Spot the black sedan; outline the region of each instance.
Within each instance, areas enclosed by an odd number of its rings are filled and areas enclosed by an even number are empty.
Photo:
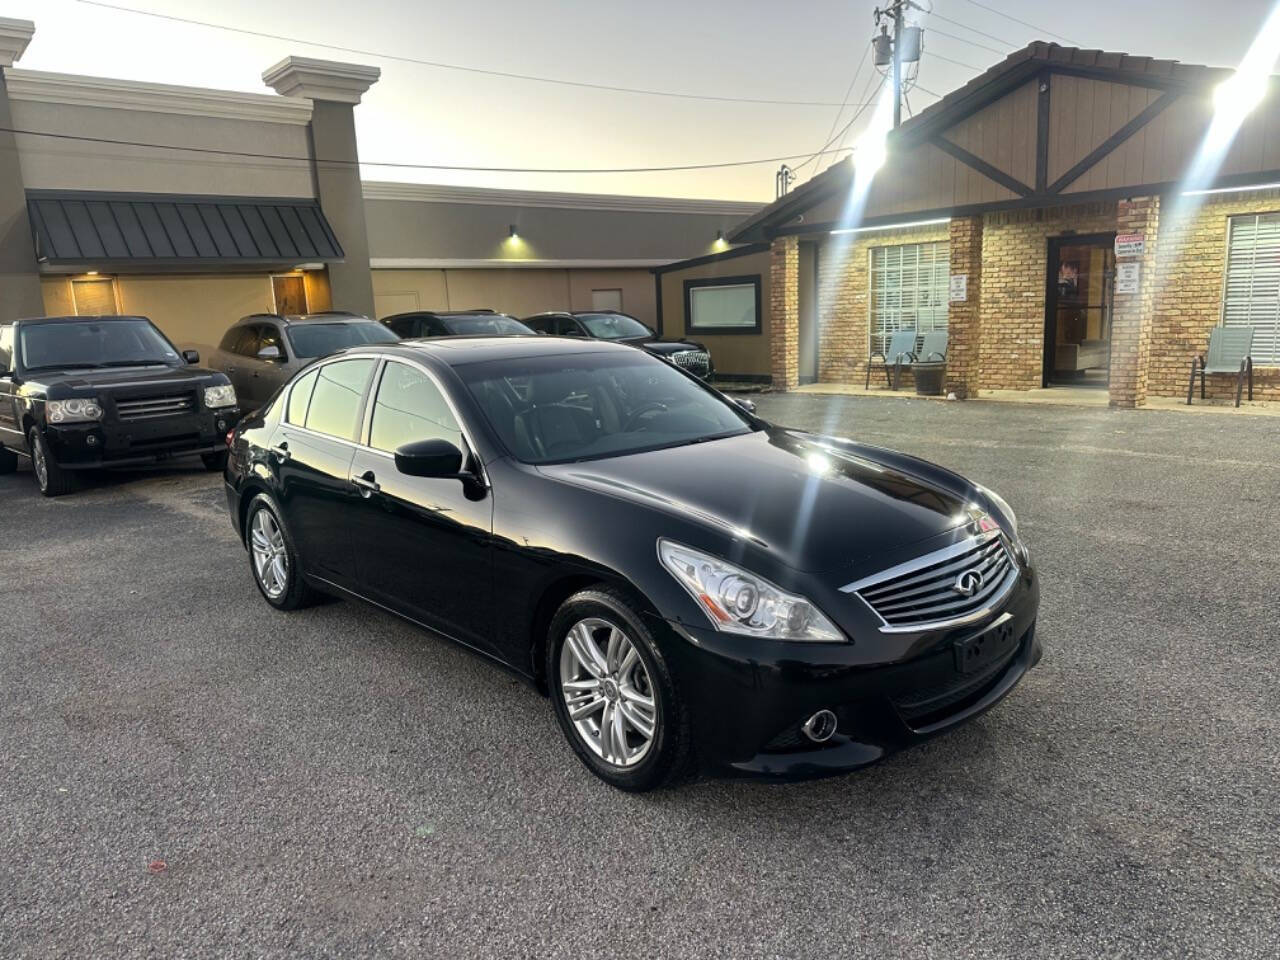
[[[620,789],[643,790],[680,778],[699,760],[713,771],[777,778],[803,778],[851,770],[970,720],[1002,699],[1041,656],[1035,633],[1039,585],[1010,508],[995,494],[940,467],[892,451],[773,426],[679,370],[628,346],[549,338],[450,338],[354,348],[311,366],[234,432],[226,477],[229,507],[261,594],[278,610],[300,608],[319,591],[366,600],[474,649],[547,691],[568,742],[591,771]]]
[[[581,311],[577,312],[548,312],[525,318],[525,324],[542,334],[600,339],[636,346],[671,362],[704,380],[711,381],[714,371],[710,353],[703,344],[685,339],[664,341],[653,329],[630,315],[606,311]]]

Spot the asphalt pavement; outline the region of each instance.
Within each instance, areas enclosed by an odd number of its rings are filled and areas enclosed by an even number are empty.
[[[460,649],[359,604],[335,602],[287,616],[261,602],[227,517],[220,479],[194,467],[117,474],[58,501],[40,499],[26,467],[0,485],[0,957],[479,957],[1272,958],[1280,951],[1280,422],[1260,417],[893,399],[761,395],[759,413],[778,422],[881,443],[936,460],[998,490],[1014,505],[1042,579],[1044,660],[1005,702],[966,727],[851,776],[790,786],[711,780],[640,797],[617,793],[587,774],[561,737],[547,700]]]

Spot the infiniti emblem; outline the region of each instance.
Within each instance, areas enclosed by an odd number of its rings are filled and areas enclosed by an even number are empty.
[[[982,589],[984,582],[984,576],[979,569],[974,568],[963,571],[959,574],[952,589],[963,596],[970,597]]]

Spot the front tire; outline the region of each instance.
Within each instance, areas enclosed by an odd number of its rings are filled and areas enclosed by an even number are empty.
[[[266,601],[278,610],[287,611],[303,608],[314,602],[316,595],[303,579],[294,543],[281,517],[278,507],[268,495],[259,493],[252,500],[246,514],[246,539],[251,569],[255,583]]]
[[[33,426],[29,431],[28,440],[32,458],[34,478],[42,495],[48,497],[57,497],[74,491],[77,485],[74,473],[63,469],[58,465],[38,427]]]
[[[617,588],[601,587],[577,592],[559,608],[550,626],[545,667],[548,686],[561,729],[581,761],[600,779],[624,791],[642,792],[687,778],[693,767],[689,716],[667,663],[633,600]]]

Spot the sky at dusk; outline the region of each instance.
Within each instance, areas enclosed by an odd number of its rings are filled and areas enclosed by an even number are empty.
[[[376,57],[371,52],[551,78],[710,96],[840,103],[873,31],[872,0],[644,2],[406,2],[402,0],[111,0],[122,6],[288,37],[278,40],[171,22],[69,0],[0,0],[0,15],[34,20],[37,32],[19,68],[265,93],[262,70],[289,54],[378,65],[383,75],[356,111],[361,160],[509,167],[632,167],[724,162],[790,155],[811,156],[826,139],[838,107],[717,102],[597,90],[482,75]],[[1231,17],[1210,17],[1204,0],[1033,2],[1029,0],[933,0],[933,15],[913,14],[926,29],[926,51],[919,70],[920,87],[944,94],[1031,40],[1065,38],[1076,45],[1219,66],[1236,66],[1272,5],[1264,0],[1229,0]],[[366,167],[364,178],[512,188],[753,200],[772,200],[777,162],[721,170],[616,174],[491,173]],[[849,100],[857,101],[872,73],[869,62],[857,77]],[[919,89],[910,95],[911,107],[922,110],[936,99]],[[358,48],[363,54],[312,46],[306,41]],[[800,179],[812,175],[818,165],[809,162]]]

